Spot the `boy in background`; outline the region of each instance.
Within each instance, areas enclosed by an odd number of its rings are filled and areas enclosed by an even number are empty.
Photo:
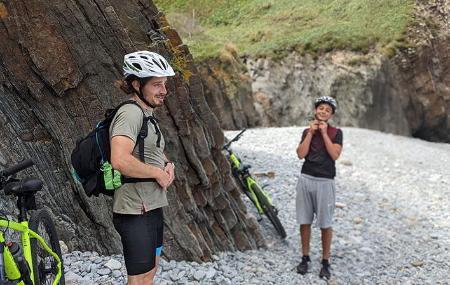
[[[308,272],[308,262],[311,261],[309,256],[310,246],[311,226],[315,214],[317,226],[321,228],[322,248],[322,266],[319,277],[329,279],[331,275],[329,261],[332,236],[332,222],[335,205],[335,183],[334,178],[336,173],[335,162],[341,154],[343,138],[342,130],[331,126],[328,122],[337,110],[337,104],[334,98],[326,96],[322,96],[315,100],[315,110],[314,108],[315,119],[310,123],[310,127],[304,130],[301,140],[296,150],[299,159],[305,159],[297,185],[296,190],[296,213],[297,221],[300,225],[300,231],[302,250],[302,261],[297,267],[297,272],[303,275]]]

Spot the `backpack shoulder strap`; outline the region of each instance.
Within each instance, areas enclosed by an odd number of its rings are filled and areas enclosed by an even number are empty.
[[[110,109],[106,110],[105,117],[105,121],[109,120],[112,121],[112,120],[119,109],[123,106],[129,104],[133,104],[139,107],[139,108],[142,112],[143,116],[143,120],[140,131],[139,132],[137,138],[138,151],[139,155],[139,159],[143,162],[144,162],[144,139],[147,137],[148,133],[148,117],[146,117],[144,111],[140,105],[134,100],[130,99],[122,102],[117,106],[113,109]]]
[[[147,137],[148,133],[148,123],[149,117],[146,117],[144,113],[143,120],[143,122],[137,138],[138,148],[139,157],[142,162],[145,162],[144,157],[144,139]]]
[[[148,119],[153,125],[154,126],[157,137],[157,141],[156,144],[158,148],[162,146],[160,145],[161,139],[161,132],[159,127],[158,120],[153,116],[149,116]]]
[[[123,106],[128,104],[132,104],[137,105],[142,111],[142,109],[136,101],[130,99],[122,102],[117,106],[115,108],[107,109],[105,112],[105,120],[103,121],[112,121],[118,110]]]
[[[128,100],[121,103],[115,108],[109,110],[110,112],[105,114],[106,120],[108,119],[112,120],[115,115],[119,109],[123,106],[127,104],[133,104],[139,107],[143,114],[143,121],[140,130],[138,134],[137,141],[139,157],[140,161],[145,162],[144,157],[144,140],[148,134],[148,123],[150,116],[146,117],[144,111],[142,108],[136,101],[132,100]],[[138,178],[126,177],[122,175],[121,180],[122,184],[126,183],[149,182],[156,182],[156,179],[152,178]]]
[[[136,101],[132,100],[127,100],[129,101],[126,101],[121,104],[122,106],[126,104],[133,104],[139,107],[139,108],[142,112],[143,116],[143,120],[140,131],[139,131],[137,139],[138,149],[139,158],[141,162],[145,162],[144,157],[144,139],[147,137],[148,133],[148,123],[149,117],[146,116],[143,109],[142,108]]]

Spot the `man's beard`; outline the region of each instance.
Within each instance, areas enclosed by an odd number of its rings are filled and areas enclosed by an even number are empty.
[[[150,102],[155,108],[158,107],[160,107],[164,105],[165,97],[161,97],[164,99],[160,99],[156,96],[154,96],[154,97]]]

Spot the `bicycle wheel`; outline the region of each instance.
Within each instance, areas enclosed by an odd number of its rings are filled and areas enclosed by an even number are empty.
[[[286,232],[277,215],[277,212],[274,206],[269,202],[267,198],[263,193],[261,188],[256,184],[252,184],[252,188],[259,202],[259,203],[265,214],[273,225],[278,233],[281,237],[283,240],[286,236]]]
[[[32,238],[31,242],[32,260],[33,264],[34,280],[36,285],[51,284],[55,279],[58,271],[57,262],[42,246],[37,239]],[[62,256],[58,238],[55,226],[48,211],[41,209],[31,215],[29,223],[29,227],[43,238],[47,244],[60,258],[62,263]],[[61,277],[58,284],[63,285],[65,284],[64,271],[62,267]]]

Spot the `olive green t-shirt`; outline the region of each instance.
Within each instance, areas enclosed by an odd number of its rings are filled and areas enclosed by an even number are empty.
[[[123,214],[141,214],[148,211],[168,205],[166,193],[157,182],[140,182],[136,183],[125,183],[120,188],[115,191],[113,203],[113,212]],[[146,117],[154,114],[150,110],[142,109],[133,104],[124,104],[117,112],[110,126],[110,136],[111,140],[115,136],[125,136],[131,139],[136,145],[133,151],[133,156],[139,159],[139,154],[137,142],[137,138],[143,122],[143,110]],[[149,120],[148,123],[148,134],[144,141],[144,162],[164,170],[164,152],[165,142],[161,133],[160,147],[156,147],[158,138],[155,127]]]

